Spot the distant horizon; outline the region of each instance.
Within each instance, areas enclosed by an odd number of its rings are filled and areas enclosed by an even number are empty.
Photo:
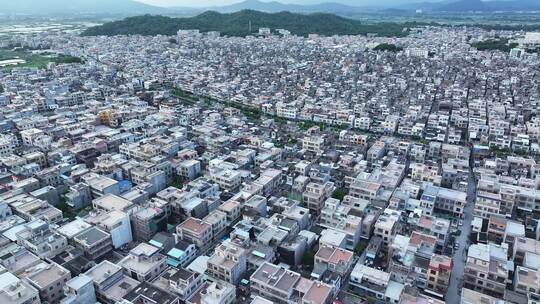
[[[427,2],[431,2],[435,3],[440,2],[444,2],[444,0],[379,0],[377,1],[369,0],[297,0],[256,0],[262,2],[278,2],[286,4],[311,5],[325,3],[336,3],[353,6],[372,6],[376,7],[398,5],[403,5],[412,3]],[[135,1],[155,6],[164,7],[186,7],[201,8],[215,6],[222,6],[229,5],[246,1],[247,0],[133,0]]]
[[[108,0],[3,0],[1,15],[60,15],[83,14],[122,14],[126,15],[145,14],[191,14],[205,10],[214,10],[224,12],[230,12],[245,9],[273,12],[288,10],[294,12],[325,12],[343,15],[357,14],[372,11],[385,11],[389,9],[396,9],[402,11],[413,12],[419,10],[429,12],[445,11],[452,12],[483,11],[487,12],[504,11],[540,11],[540,0],[486,0],[482,3],[478,0],[356,0],[247,0],[251,1],[260,1],[260,3],[242,3],[246,0]],[[326,4],[320,6],[316,4]]]

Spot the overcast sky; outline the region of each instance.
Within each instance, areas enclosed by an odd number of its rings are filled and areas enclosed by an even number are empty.
[[[277,0],[280,2],[285,3],[306,4],[310,4],[326,2],[337,2],[352,5],[367,5],[377,3],[377,5],[381,5],[383,3],[387,4],[406,3],[429,2],[436,2],[441,0]],[[217,6],[230,4],[240,2],[244,0],[137,0],[137,1],[160,6]],[[262,1],[269,2],[268,0],[264,0]]]

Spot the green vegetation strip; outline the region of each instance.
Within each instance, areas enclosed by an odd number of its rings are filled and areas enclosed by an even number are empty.
[[[518,44],[516,43],[509,43],[508,39],[504,38],[500,38],[502,39],[491,39],[483,41],[476,42],[471,44],[471,46],[475,47],[476,49],[480,51],[497,50],[504,52],[510,52],[510,50],[518,46]]]
[[[15,67],[22,67],[45,68],[50,62],[59,63],[82,63],[83,61],[81,58],[72,56],[62,55],[56,55],[51,53],[47,53],[37,54],[31,52],[23,49],[0,49],[0,61],[16,59],[20,59],[26,62],[17,65],[7,66],[3,68],[8,69]]]
[[[374,50],[379,51],[385,51],[394,52],[398,52],[403,50],[403,48],[394,44],[384,43],[377,45],[374,49]]]
[[[217,31],[224,35],[242,37],[258,33],[258,29],[264,27],[275,29],[286,29],[295,35],[306,36],[313,33],[326,36],[339,35],[363,35],[372,34],[389,37],[403,37],[409,33],[409,28],[422,25],[416,22],[404,23],[387,22],[375,23],[365,23],[361,21],[346,18],[331,14],[319,13],[306,15],[287,12],[267,13],[250,10],[244,10],[235,13],[223,14],[211,11],[192,17],[184,18],[174,18],[163,16],[144,15],[126,18],[119,21],[109,22],[102,25],[89,28],[82,33],[83,36],[90,36],[139,35],[151,36],[156,35],[176,35],[179,29],[197,29],[202,32]]]

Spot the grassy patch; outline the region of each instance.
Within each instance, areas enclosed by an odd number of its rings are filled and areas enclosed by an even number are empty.
[[[335,190],[332,195],[332,198],[337,199],[341,201],[342,201],[347,194],[347,192],[343,189],[339,188]]]
[[[81,58],[73,56],[63,55],[58,55],[50,53],[35,54],[29,51],[22,49],[0,49],[0,61],[6,60],[17,59],[21,59],[26,62],[15,66],[7,66],[3,68],[10,69],[14,67],[22,67],[45,68],[50,62],[59,63],[82,63],[83,61]]]
[[[62,210],[63,217],[68,219],[72,220],[77,216],[77,212],[68,205],[65,197],[62,197],[60,200],[59,204],[56,206],[61,212]]]
[[[511,49],[516,47],[519,45],[516,43],[509,43],[509,40],[505,38],[500,38],[502,39],[491,39],[483,41],[476,42],[471,44],[471,46],[475,47],[477,50],[481,51],[498,50],[504,52],[510,52]]]
[[[373,49],[376,51],[385,51],[394,52],[398,52],[403,50],[403,48],[394,44],[384,43],[378,45]]]
[[[176,188],[178,189],[182,189],[184,185],[180,178],[176,178],[172,181],[171,186]]]
[[[306,252],[305,252],[302,258],[302,264],[310,269],[312,269],[313,265],[314,265],[315,255],[313,252],[309,251],[308,251]]]

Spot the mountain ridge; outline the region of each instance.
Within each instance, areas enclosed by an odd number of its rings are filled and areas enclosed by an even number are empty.
[[[266,12],[275,12],[288,11],[298,13],[313,13],[317,12],[334,13],[348,13],[365,11],[364,7],[348,5],[336,2],[323,2],[316,4],[308,4],[304,5],[296,4],[289,4],[276,1],[265,2],[257,0],[246,0],[239,2],[228,5],[222,6],[207,7],[206,10],[213,10],[225,13],[234,12],[244,10],[254,10]]]
[[[126,15],[155,14],[178,15],[194,15],[210,10],[226,13],[230,13],[245,10],[254,10],[272,13],[286,11],[297,13],[310,13],[321,12],[344,15],[350,15],[367,12],[390,12],[394,9],[413,11],[420,9],[429,12],[459,12],[476,11],[480,12],[540,10],[540,0],[511,0],[507,1],[499,0],[488,1],[474,0],[443,0],[436,2],[426,0],[422,2],[388,6],[378,4],[358,6],[340,3],[335,0],[320,0],[323,2],[316,4],[289,4],[280,2],[276,0],[268,2],[257,0],[246,0],[228,5],[197,8],[191,7],[161,7],[146,4],[133,0],[2,0],[0,15],[56,15],[91,14]]]
[[[70,1],[61,0],[3,0],[1,5],[2,9],[0,14],[23,15],[56,15],[93,13],[96,14],[120,14],[127,13],[131,14],[150,13],[161,13],[167,11],[167,9],[131,0],[94,0],[90,1],[86,0],[68,0]]]
[[[130,17],[117,21],[109,22],[99,26],[92,27],[83,32],[82,36],[98,36],[103,35],[107,36],[122,35],[175,35],[179,29],[198,29],[202,32],[218,31],[227,36],[243,36],[255,34],[259,27],[267,27],[274,29],[287,29],[293,34],[305,36],[311,33],[329,36],[334,35],[355,35],[373,33],[383,36],[403,36],[407,34],[408,24],[389,23],[365,24],[358,20],[350,19],[333,14],[325,13],[301,14],[286,12],[269,13],[251,10],[243,10],[238,12],[224,14],[213,11],[209,11],[193,17],[175,18],[161,16],[149,15]]]
[[[447,11],[452,12],[483,11],[487,12],[496,11],[502,11],[506,10],[510,11],[540,9],[540,0],[492,0],[488,1],[478,0],[452,0],[428,1],[398,5],[384,5],[380,6],[374,5],[352,5],[336,2],[333,0],[325,1],[315,4],[290,4],[284,3],[274,0],[269,2],[257,0],[244,0],[239,2],[228,5],[220,6],[212,6],[203,8],[200,10],[213,10],[221,12],[233,12],[248,9],[269,12],[273,12],[288,11],[302,13],[318,12],[341,13],[345,13],[350,14],[363,12],[377,8],[380,10],[395,9],[405,9],[409,10],[424,9],[430,11]]]
[[[485,11],[489,10],[489,5],[484,2],[480,0],[461,0],[445,4],[444,4],[435,8],[436,11],[447,12],[453,12],[474,11]]]

